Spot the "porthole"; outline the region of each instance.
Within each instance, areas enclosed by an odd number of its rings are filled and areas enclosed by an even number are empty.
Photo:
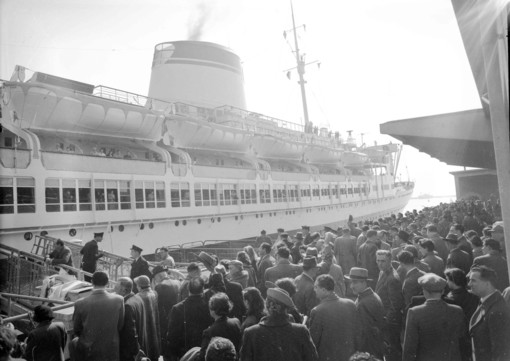
[[[113,232],[114,230],[114,226],[110,226],[110,232]]]
[[[200,224],[201,224],[202,220],[201,222],[201,219],[197,219],[197,223]]]
[[[123,232],[124,230],[124,226],[123,225],[119,225],[119,227],[118,227],[120,232]]]
[[[211,217],[211,223],[214,223],[215,221],[214,217]]]
[[[154,228],[154,223],[150,222],[149,224],[149,228],[152,229]]]
[[[48,232],[46,231],[41,231],[40,234],[40,236],[47,236],[48,234]]]
[[[187,221],[185,220],[183,220],[182,223],[183,226],[186,226],[187,225]]]
[[[69,234],[72,238],[73,237],[75,236],[77,232],[76,233],[76,229],[73,228],[69,230]]]
[[[139,227],[141,231],[142,230],[145,228],[145,227],[143,223],[141,223]]]
[[[179,222],[177,219],[174,223],[174,224],[177,228],[179,226]]]
[[[236,215],[235,218],[236,221],[240,218]]]
[[[256,218],[259,218],[259,214],[256,214]]]
[[[220,222],[221,222],[221,217],[217,217],[217,221]]]
[[[33,234],[30,232],[26,232],[24,235],[24,239],[27,241],[29,241],[33,238]]]

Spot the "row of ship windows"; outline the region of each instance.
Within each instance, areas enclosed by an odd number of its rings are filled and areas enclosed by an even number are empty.
[[[151,208],[163,208],[167,206],[165,183],[156,181],[91,180],[79,179],[60,179],[50,178],[45,180],[45,208],[47,212],[58,212],[102,210],[119,210]],[[313,199],[330,198],[340,199],[341,195],[368,194],[371,188],[368,184],[344,186],[332,183],[330,187],[287,185],[262,185],[258,187],[254,184],[230,184],[196,183],[193,188],[194,194],[194,203],[196,207],[207,206],[289,202],[299,201],[303,198]],[[35,178],[19,177],[0,177],[0,213],[35,213]],[[188,182],[170,182],[170,201],[171,207],[191,207],[190,186]],[[385,185],[382,189],[389,189],[389,185]]]

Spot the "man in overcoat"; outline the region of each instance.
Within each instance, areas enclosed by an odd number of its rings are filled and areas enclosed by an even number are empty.
[[[318,269],[317,262],[315,257],[306,257],[303,262],[303,273],[295,278],[295,280],[297,291],[293,298],[293,300],[299,312],[308,317],[311,311],[319,302],[314,290],[314,284]]]
[[[428,273],[418,279],[426,300],[425,304],[419,305],[409,309],[405,331],[403,354],[403,360],[410,361],[461,361],[461,350],[465,345],[467,338],[467,324],[462,310],[459,306],[447,304],[440,298],[446,285],[446,280],[432,273]]]
[[[138,277],[144,275],[151,279],[152,275],[149,269],[149,264],[141,254],[144,250],[134,244],[131,249],[131,256],[134,260],[131,265],[130,278],[134,281]],[[134,293],[138,293],[138,289],[136,283],[134,283],[134,287],[133,289]]]
[[[497,276],[496,281],[496,288],[501,292],[510,285],[509,280],[508,266],[506,260],[503,256],[499,241],[489,238],[483,241],[483,246],[482,250],[485,255],[475,258],[473,262],[473,267],[478,266],[485,266],[492,269],[496,272]]]
[[[53,313],[50,307],[45,305],[37,305],[34,310],[33,320],[36,324],[36,328],[29,333],[26,343],[25,355],[24,356],[27,361],[35,361],[39,360],[52,361],[64,361],[64,351],[67,339],[67,334],[63,322],[51,322],[54,318]]]
[[[265,242],[260,245],[259,249],[259,253],[260,259],[258,260],[256,269],[257,271],[257,277],[258,283],[257,287],[261,292],[264,298],[267,290],[265,286],[264,275],[266,270],[274,266],[275,261],[271,254],[271,244]]]
[[[118,295],[109,293],[105,290],[109,280],[107,274],[102,271],[96,271],[92,277],[93,292],[90,295],[77,301],[74,306],[73,323],[73,329],[74,333],[77,337],[73,340],[70,352],[72,360],[81,361],[117,361],[119,358],[119,335],[124,323],[124,301],[122,297]]]
[[[143,301],[145,314],[145,323],[144,327],[146,332],[146,338],[141,346],[148,357],[152,360],[158,360],[161,353],[161,342],[160,327],[159,320],[160,322],[157,296],[151,288],[149,277],[143,275],[138,277],[134,280],[139,290],[138,294],[134,297],[138,297]]]
[[[311,311],[309,324],[311,337],[316,347],[318,353],[319,361],[329,361],[333,360],[342,361],[348,361],[350,356],[356,351],[357,333],[357,318],[356,307],[353,301],[348,299],[340,298],[335,294],[334,289],[335,284],[333,278],[329,275],[320,275],[315,282],[315,291],[321,303]]]
[[[98,246],[98,242],[102,242],[104,232],[94,233],[94,239],[86,243],[80,251],[80,253],[82,256],[81,266],[82,270],[93,274],[96,270],[96,263],[99,258],[103,257],[103,253],[99,253]],[[84,276],[84,280],[87,282],[91,282],[91,276]]]
[[[297,265],[291,263],[289,259],[290,255],[290,250],[286,247],[280,247],[277,252],[277,262],[275,266],[269,268],[265,271],[264,280],[274,283],[281,278],[294,278],[298,276],[303,270],[301,266]]]

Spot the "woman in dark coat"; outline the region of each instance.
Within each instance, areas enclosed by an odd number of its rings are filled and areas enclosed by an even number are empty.
[[[198,360],[200,361],[204,361],[207,348],[210,342],[213,337],[222,337],[230,340],[233,344],[237,352],[239,352],[241,341],[241,326],[239,320],[236,318],[229,318],[228,315],[232,309],[233,305],[225,293],[216,293],[209,299],[209,308],[211,316],[214,320],[214,322],[210,327],[203,331],[203,335],[200,353]]]
[[[241,330],[243,333],[245,329],[258,323],[262,317],[266,316],[267,314],[265,310],[264,300],[260,292],[257,288],[253,287],[247,287],[243,292],[243,297],[247,310],[246,317],[241,326]]]

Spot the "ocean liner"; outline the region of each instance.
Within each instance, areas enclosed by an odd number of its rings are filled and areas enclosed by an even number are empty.
[[[351,215],[356,219],[375,219],[402,210],[412,194],[413,183],[395,181],[401,145],[393,144],[359,147],[351,136],[343,140],[339,133],[315,127],[308,121],[301,125],[246,110],[243,73],[240,58],[229,49],[217,44],[198,41],[175,41],[156,45],[148,97],[103,86],[96,86],[16,66],[11,79],[1,81],[0,186],[0,240],[4,244],[22,249],[30,249],[35,235],[44,234],[67,240],[90,240],[94,232],[105,232],[103,249],[121,255],[128,255],[131,244],[135,243],[149,253],[164,245],[181,245],[204,240],[232,240],[257,236],[263,227],[271,234],[279,226],[291,231],[306,223],[314,229],[327,225],[337,227]]]

